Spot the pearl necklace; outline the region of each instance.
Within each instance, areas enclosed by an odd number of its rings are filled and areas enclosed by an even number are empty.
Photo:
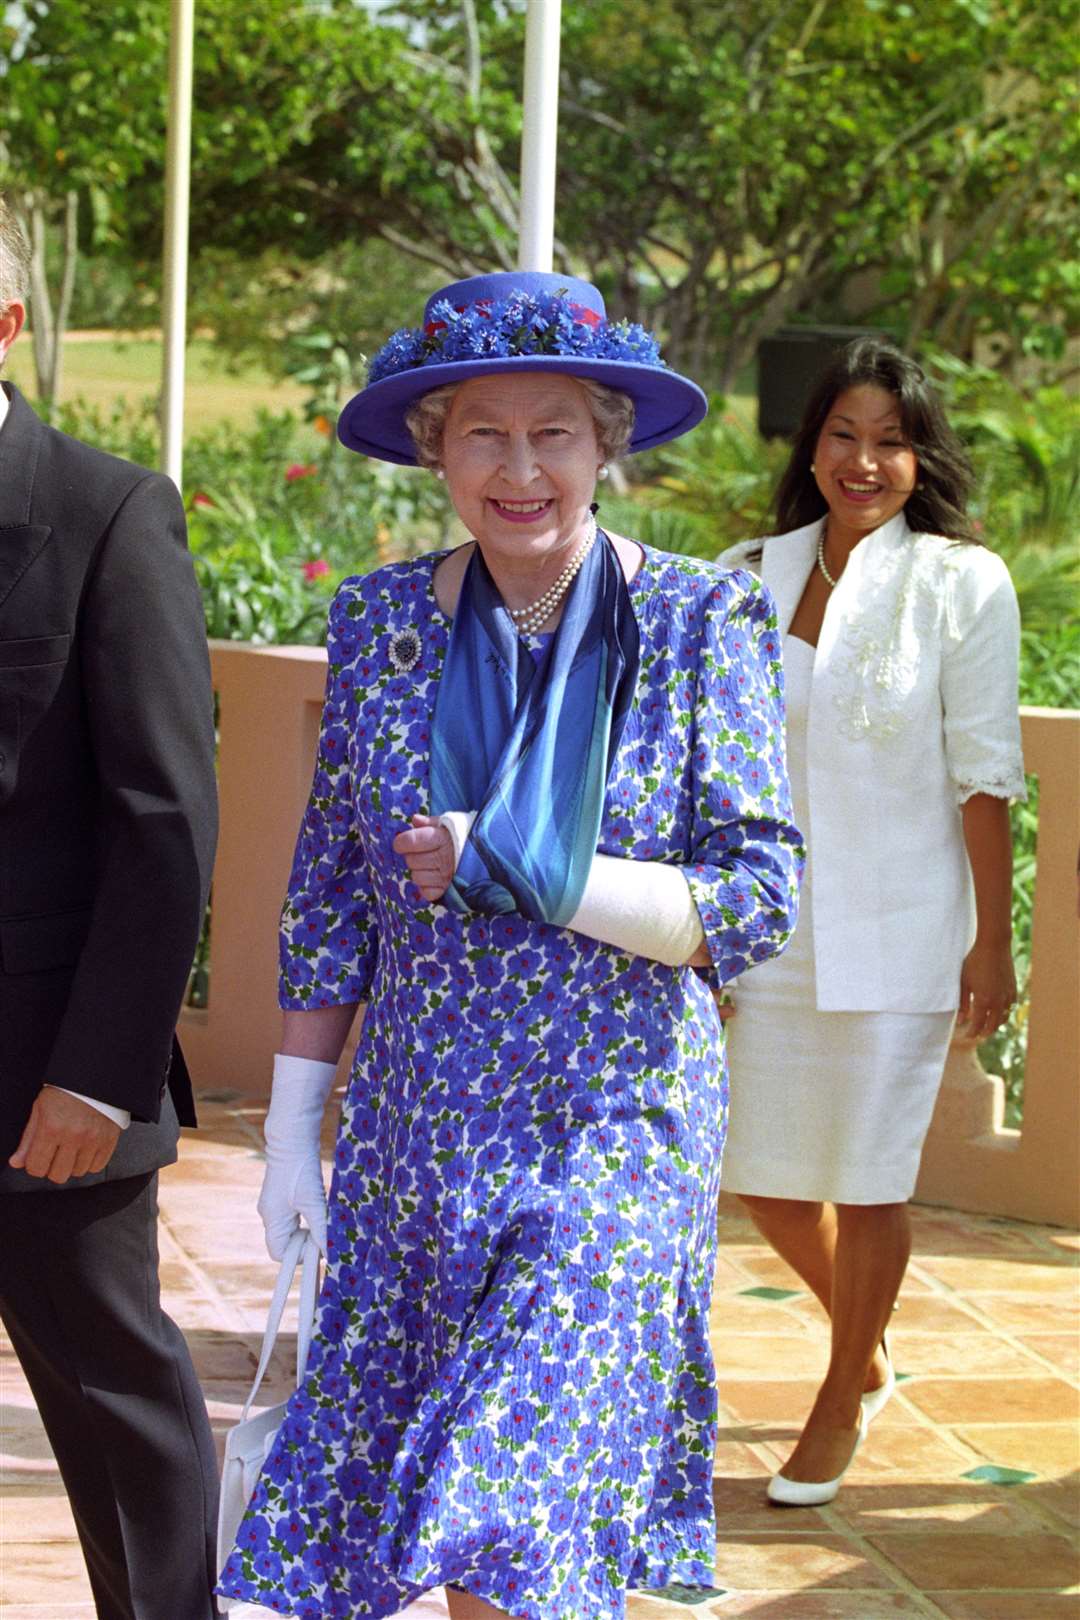
[[[835,588],[837,581],[828,571],[825,561],[825,536],[823,532],[819,539],[817,546],[817,566],[830,588]]]
[[[582,543],[557,579],[536,601],[524,607],[508,610],[520,635],[535,634],[556,609],[568,592],[596,539],[598,533],[595,517],[590,514]]]

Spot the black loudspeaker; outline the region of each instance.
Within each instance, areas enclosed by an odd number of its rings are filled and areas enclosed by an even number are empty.
[[[757,351],[758,373],[758,427],[762,436],[792,438],[800,422],[805,404],[820,376],[836,352],[856,337],[865,335],[874,329],[857,327],[784,327],[759,343]]]

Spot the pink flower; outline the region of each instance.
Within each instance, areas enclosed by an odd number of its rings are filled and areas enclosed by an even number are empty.
[[[200,490],[193,495],[191,504],[193,508],[212,508],[215,504],[212,499]]]
[[[289,466],[286,470],[284,475],[286,482],[293,482],[308,477],[316,475],[318,470],[315,464],[302,464],[296,463]]]
[[[320,558],[306,562],[301,566],[304,577],[309,583],[329,574],[330,570],[330,565],[324,558]]]

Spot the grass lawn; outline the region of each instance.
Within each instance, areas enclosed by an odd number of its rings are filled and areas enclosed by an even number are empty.
[[[64,403],[80,399],[107,411],[123,397],[132,405],[159,397],[163,346],[153,338],[126,339],[103,333],[69,333],[65,340],[60,396]],[[187,356],[185,431],[190,434],[227,420],[242,426],[253,421],[260,407],[276,412],[292,409],[300,412],[306,392],[298,386],[271,380],[255,367],[235,376],[226,373],[217,359],[212,341],[196,338],[189,346]],[[6,362],[6,373],[32,401],[36,394],[31,338],[28,332],[19,339]]]

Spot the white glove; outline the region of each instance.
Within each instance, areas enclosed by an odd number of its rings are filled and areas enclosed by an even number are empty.
[[[325,1258],[327,1243],[327,1206],[320,1156],[321,1122],[337,1064],[279,1054],[275,1055],[270,1107],[265,1120],[266,1168],[257,1207],[263,1223],[267,1248],[272,1260],[281,1261],[289,1239],[303,1217]]]

